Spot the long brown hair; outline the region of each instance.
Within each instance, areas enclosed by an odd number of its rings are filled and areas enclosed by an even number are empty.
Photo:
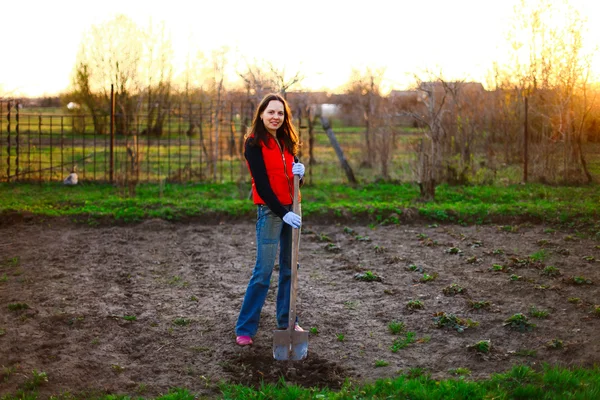
[[[299,147],[299,137],[295,128],[292,123],[292,115],[289,106],[284,98],[280,95],[276,93],[269,93],[261,101],[255,113],[250,131],[246,137],[253,136],[254,138],[250,144],[254,146],[260,146],[260,142],[267,146],[268,135],[270,135],[265,126],[261,116],[267,107],[270,101],[278,101],[282,103],[284,107],[284,120],[282,126],[278,128],[276,134],[278,139],[293,155],[297,155]]]

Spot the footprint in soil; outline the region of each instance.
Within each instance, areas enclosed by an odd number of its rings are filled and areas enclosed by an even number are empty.
[[[288,383],[309,388],[314,387],[322,388],[326,387],[333,390],[339,390],[345,379],[354,375],[351,370],[343,368],[335,363],[324,359],[314,353],[310,353],[306,360],[298,361],[275,361],[269,349],[255,348],[257,349],[246,349],[240,352],[231,352],[222,355],[225,360],[221,363],[223,370],[231,375],[230,382],[258,388],[263,383],[277,384],[282,377]]]

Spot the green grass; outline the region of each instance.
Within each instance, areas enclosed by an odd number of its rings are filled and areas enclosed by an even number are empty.
[[[388,324],[388,329],[392,335],[397,335],[403,332],[406,328],[404,322],[401,322],[393,321]]]
[[[324,216],[341,218],[345,215],[351,215],[356,220],[368,220],[383,223],[399,223],[407,210],[413,210],[425,220],[456,222],[491,223],[495,220],[520,217],[525,219],[567,226],[588,226],[590,235],[600,232],[597,214],[597,200],[600,196],[600,185],[595,185],[577,188],[551,187],[540,185],[529,185],[505,187],[486,186],[462,187],[438,186],[435,202],[418,203],[418,187],[410,184],[372,184],[353,187],[349,185],[323,184],[319,185],[305,185],[302,190],[303,200],[303,213],[306,218]],[[18,211],[44,216],[84,216],[86,220],[98,218],[107,218],[120,221],[137,221],[147,218],[180,219],[189,217],[222,215],[236,217],[244,216],[253,217],[256,209],[248,197],[250,187],[249,183],[233,184],[139,184],[131,194],[124,189],[105,184],[84,183],[73,187],[65,187],[57,183],[32,184],[26,183],[0,183],[0,212]]]
[[[306,388],[289,384],[282,380],[275,384],[261,384],[258,388],[222,383],[218,386],[219,394],[212,397],[227,400],[307,400],[322,399],[327,400],[408,399],[448,400],[469,399],[539,399],[556,400],[568,398],[577,399],[598,399],[600,394],[600,370],[598,366],[586,369],[582,368],[566,368],[544,365],[536,369],[523,365],[516,365],[509,371],[492,375],[488,380],[472,380],[467,377],[471,371],[467,368],[458,368],[449,372],[460,377],[439,380],[433,379],[424,371],[410,371],[392,379],[380,379],[364,385],[347,381],[338,392],[320,388]],[[106,400],[140,400],[144,397],[113,394],[80,397],[74,394],[64,393],[52,398],[68,400],[83,399]],[[151,398],[157,400],[192,400],[198,398],[195,394],[184,388],[176,388],[166,394]],[[18,393],[2,395],[1,400],[42,399],[35,390],[22,390]],[[384,366],[385,360],[375,360],[376,366]],[[50,382],[53,377],[48,374]]]

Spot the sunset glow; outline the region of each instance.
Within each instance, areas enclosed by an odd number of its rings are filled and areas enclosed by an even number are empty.
[[[291,74],[301,70],[305,78],[295,89],[336,91],[347,81],[353,69],[386,68],[383,86],[389,89],[405,89],[413,84],[415,76],[426,69],[442,73],[446,79],[462,79],[484,82],[494,62],[507,63],[508,43],[506,38],[517,0],[495,1],[459,0],[452,2],[432,0],[419,2],[376,0],[354,4],[344,1],[316,1],[267,3],[227,0],[216,2],[109,0],[93,6],[70,0],[43,1],[31,0],[26,7],[15,0],[2,5],[4,39],[0,67],[0,96],[38,96],[59,94],[67,89],[80,45],[85,32],[93,25],[103,23],[118,14],[124,14],[141,26],[163,22],[172,41],[175,77],[182,73],[188,56],[200,52],[210,55],[212,50],[227,47],[231,84],[235,83],[235,70],[243,67],[245,62],[268,61]],[[589,30],[585,37],[585,51],[590,52],[600,45],[600,4],[594,0],[570,1],[586,19]],[[600,80],[600,58],[596,52],[593,64],[594,81]]]

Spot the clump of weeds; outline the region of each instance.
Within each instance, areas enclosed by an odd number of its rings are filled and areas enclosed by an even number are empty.
[[[584,256],[581,258],[585,261],[590,262],[595,262],[596,260],[594,256],[587,255],[589,256]]]
[[[480,309],[486,309],[490,308],[491,304],[489,301],[477,301],[469,300],[469,306],[473,309],[479,310]]]
[[[122,373],[122,372],[126,369],[118,364],[112,364],[111,367],[112,371],[118,374]]]
[[[469,349],[472,349],[480,353],[482,353],[486,354],[490,352],[492,346],[491,341],[491,340],[487,339],[489,340],[482,340],[472,345],[468,346]]]
[[[430,247],[436,246],[439,244],[437,240],[433,240],[430,238],[424,239],[426,240],[421,241],[421,245],[423,246]]]
[[[528,317],[521,313],[516,313],[510,317],[505,320],[503,326],[507,326],[511,329],[516,330],[520,332],[531,331],[536,325],[528,321]]]
[[[460,368],[450,369],[448,371],[449,373],[456,376],[463,377],[471,375],[471,370],[468,368],[458,367]]]
[[[32,370],[32,376],[23,383],[23,389],[30,391],[34,391],[38,389],[41,385],[48,382],[48,377],[46,372],[39,372],[36,370]]]
[[[538,309],[534,306],[533,305],[530,309],[529,313],[532,317],[540,319],[545,319],[549,317],[550,312],[546,310],[542,310]]]
[[[375,363],[375,368],[385,367],[389,365],[389,362],[388,362],[384,360],[376,360]]]
[[[186,326],[190,324],[191,323],[191,319],[185,318],[180,317],[173,320],[173,324],[179,326]]]
[[[519,231],[519,226],[514,225],[505,225],[500,227],[500,230],[505,231],[503,232],[515,233]]]
[[[346,226],[347,227],[344,227],[343,231],[345,234],[354,235],[357,233],[351,228]]]
[[[581,299],[577,297],[570,297],[572,298],[568,298],[568,302],[574,304],[579,304],[581,303]]]
[[[457,247],[451,247],[447,249],[446,248],[445,253],[452,254],[461,254],[463,253],[462,250]]]
[[[444,295],[449,296],[454,296],[458,294],[465,294],[467,290],[463,288],[459,285],[455,283],[452,283],[452,284],[446,287],[444,287],[442,291],[443,291]]]
[[[390,350],[394,353],[398,352],[401,349],[408,347],[408,346],[416,341],[416,336],[415,332],[409,331],[407,331],[404,335],[395,339],[390,347]]]
[[[593,284],[592,280],[586,277],[582,276],[573,276],[567,281],[569,282],[578,285],[585,285],[583,284],[591,285]]]
[[[338,334],[337,333],[336,338],[339,342],[344,342],[345,340],[345,335],[343,334]]]
[[[507,272],[508,270],[509,269],[505,266],[500,264],[493,264],[491,268],[490,266],[490,270],[494,272]]]
[[[311,335],[315,335],[315,336],[319,334],[319,332],[317,327],[311,327],[309,330],[309,331]]]
[[[343,303],[346,308],[350,310],[356,310],[358,306],[358,301],[354,300],[348,300]]]
[[[529,259],[535,262],[544,262],[548,257],[549,256],[545,249],[541,249],[529,255]]]
[[[416,367],[412,367],[414,368],[410,368],[406,374],[406,377],[410,379],[416,379],[422,377],[426,377],[430,376],[426,368]]]
[[[546,347],[549,349],[560,349],[564,348],[564,344],[562,340],[556,338],[551,340],[546,343]]]
[[[377,245],[374,245],[373,248],[375,252],[375,253],[380,254],[384,253],[386,251],[385,247]]]
[[[547,266],[542,270],[541,274],[544,275],[551,277],[557,277],[561,275],[562,274],[559,269],[559,268],[552,266]]]
[[[371,271],[367,271],[363,273],[358,273],[354,275],[354,279],[362,281],[370,282],[374,282],[374,281],[378,282],[382,282],[382,278]]]
[[[470,319],[466,319],[460,318],[453,314],[447,314],[444,312],[439,312],[434,314],[434,318],[433,318],[435,325],[439,328],[445,328],[443,327],[454,329],[460,333],[469,328],[475,327],[479,325],[479,323]]]
[[[320,234],[318,237],[319,241],[324,242],[332,242],[332,240],[328,235],[324,234]]]
[[[336,253],[340,253],[342,250],[339,246],[333,243],[327,243],[324,248],[327,252]]]
[[[8,305],[8,309],[11,311],[20,311],[24,310],[29,309],[29,305],[26,303],[9,303]]]
[[[600,305],[595,305],[592,311],[592,315],[598,318],[600,318]]]
[[[515,355],[523,357],[531,357],[533,358],[537,356],[537,352],[536,350],[524,349],[520,349],[514,353]]]
[[[4,260],[0,266],[13,267],[11,268],[18,267],[20,264],[20,256],[16,256]]]
[[[420,278],[420,282],[426,283],[434,280],[438,277],[438,273],[434,273],[430,275],[426,273],[423,273],[423,276]]]
[[[405,322],[401,322],[393,321],[388,324],[388,329],[392,335],[397,335],[405,331],[406,327],[404,323]]]
[[[410,271],[423,273],[424,271],[423,267],[418,266],[415,264],[410,264],[406,269]]]
[[[413,311],[411,310],[423,309],[424,307],[424,303],[419,300],[409,300],[406,305],[406,307],[407,309]]]

